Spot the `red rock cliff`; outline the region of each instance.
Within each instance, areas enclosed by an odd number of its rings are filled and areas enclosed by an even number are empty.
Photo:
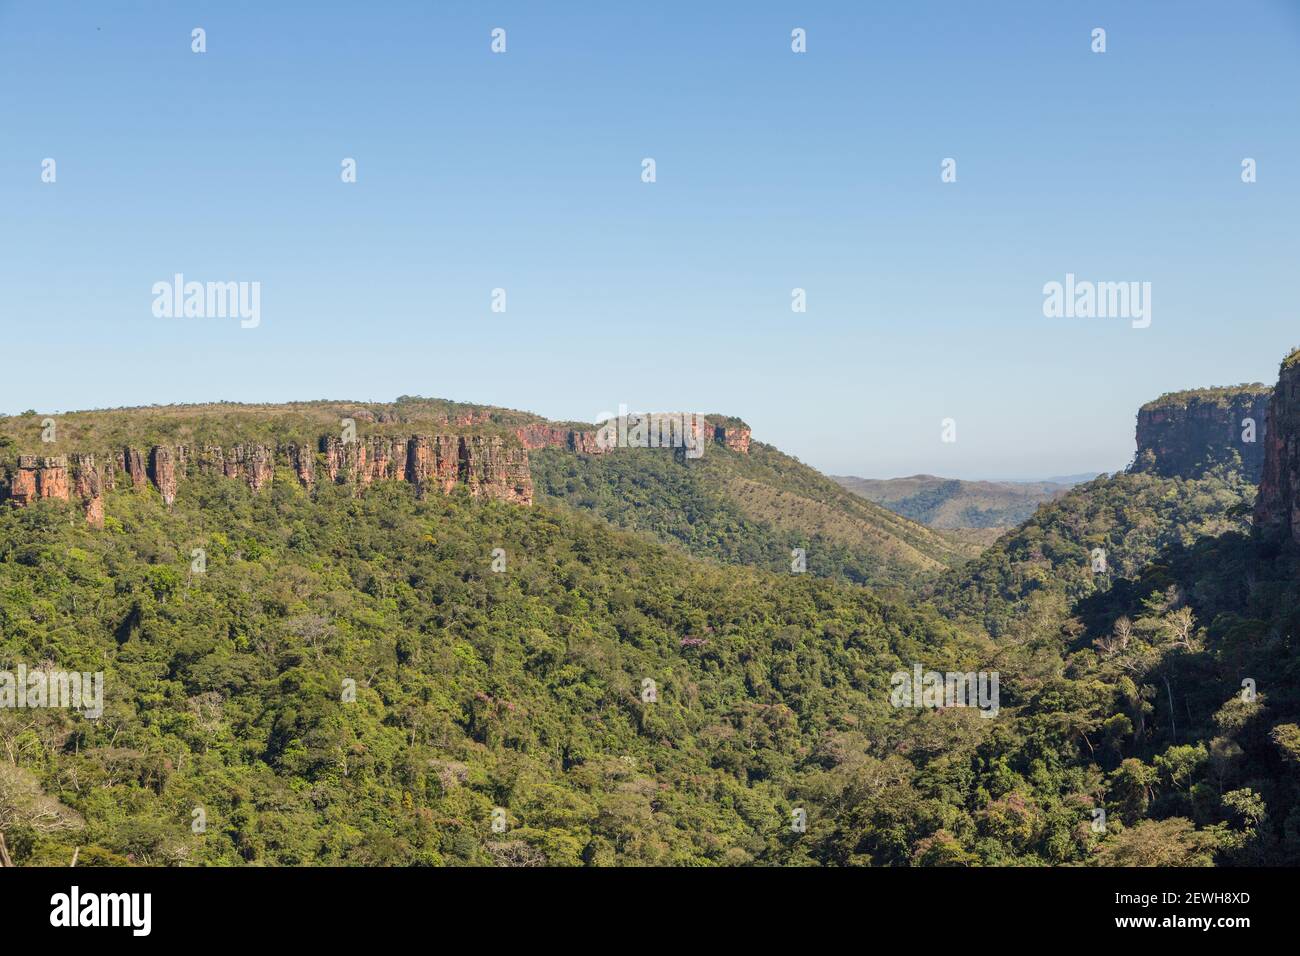
[[[751,429],[746,426],[729,427],[719,426],[715,430],[715,441],[734,451],[744,454],[749,454],[751,439]]]
[[[75,493],[81,501],[87,522],[91,527],[100,528],[104,527],[104,480],[94,455],[72,455],[75,484]]]
[[[527,449],[507,447],[500,437],[439,435],[404,437],[373,436],[347,444],[330,435],[320,439],[321,458],[332,482],[354,484],[358,492],[375,481],[399,480],[413,483],[420,493],[450,494],[461,485],[473,496],[531,505],[533,492]],[[114,489],[113,467],[120,467],[134,489],[157,488],[167,506],[175,502],[180,481],[187,476],[191,458],[188,446],[157,446],[145,453],[129,446],[109,458],[108,466],[101,470],[94,455],[74,455],[71,475],[89,523],[101,527],[104,521],[104,491]],[[255,493],[271,483],[277,462],[291,468],[302,485],[310,490],[315,484],[316,456],[308,447],[289,443],[276,449],[258,444],[204,446],[193,461],[197,471],[245,481]],[[71,499],[69,458],[21,455],[8,475],[7,488],[0,486],[0,496],[23,507],[40,498]]]
[[[169,506],[174,503],[177,489],[177,480],[174,453],[172,449],[164,446],[155,446],[150,450],[149,463],[149,471],[151,479],[162,495],[165,504]]]

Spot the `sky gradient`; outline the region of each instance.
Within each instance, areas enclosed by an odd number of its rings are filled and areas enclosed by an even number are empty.
[[[1029,478],[1122,468],[1131,457],[1137,406],[1167,390],[1275,379],[1278,362],[1300,339],[1294,282],[1300,257],[1300,4],[1283,0],[1224,3],[661,3],[640,7],[595,3],[315,3],[296,12],[257,2],[0,3],[0,413],[202,401],[377,400],[413,393],[525,409],[560,420],[586,420],[618,407],[725,412],[748,420],[756,436],[829,473],[884,477],[925,472],[969,478]],[[1096,281],[1150,281],[1153,310],[1149,329],[1118,319],[1045,319],[1042,286],[1069,272]],[[151,287],[179,272],[191,280],[261,282],[261,325],[243,330],[236,319],[156,319]],[[808,53],[790,52],[792,28],[807,29]],[[507,29],[507,53],[489,51],[492,28]],[[1241,183],[1242,158],[1258,161],[1258,183]],[[791,312],[792,288],[807,289],[808,312]],[[957,159],[957,182],[939,181],[943,158]],[[192,28],[207,30],[207,53],[191,52]],[[1107,52],[1091,52],[1092,28],[1107,29]],[[340,181],[343,158],[356,158],[358,182]],[[490,311],[492,289],[507,289],[507,312]],[[641,182],[642,158],[656,159],[657,182]],[[57,161],[57,183],[40,181],[44,158]],[[939,440],[946,417],[957,420],[957,442]]]

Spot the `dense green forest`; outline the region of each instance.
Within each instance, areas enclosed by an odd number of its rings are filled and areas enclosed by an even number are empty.
[[[1296,696],[1287,690],[1291,557],[1259,562],[1247,536],[1230,531],[1188,547],[1189,533],[1158,530],[1242,498],[1232,479],[1193,492],[1145,475],[1099,480],[1054,505],[1039,530],[1024,528],[972,569],[987,591],[997,570],[1011,567],[992,615],[997,641],[975,622],[951,623],[924,605],[905,606],[836,579],[715,564],[562,507],[523,508],[456,495],[420,500],[406,483],[375,485],[362,498],[333,485],[308,495],[286,475],[260,494],[223,478],[193,477],[169,511],[153,491],[112,493],[106,530],[87,530],[73,505],[57,502],[0,511],[0,617],[6,666],[41,660],[107,675],[103,717],[92,721],[60,711],[0,710],[0,822],[15,864],[94,864],[1049,864],[1103,862],[1295,861],[1298,853]],[[892,708],[890,674],[918,663],[940,670],[999,670],[1003,704],[996,720],[971,709]],[[1065,568],[1097,537],[1118,543],[1112,567],[1132,574],[1103,588],[1049,587],[1050,607],[1017,600],[1036,541]],[[1278,581],[1262,606],[1241,608],[1243,575]],[[1241,701],[1241,677],[1257,673],[1258,697]],[[1107,810],[1105,830],[1095,830],[1094,809]]]
[[[66,709],[0,707],[0,863],[106,865],[1019,865],[1300,863],[1300,697],[1293,688],[1300,566],[1295,547],[1262,540],[1247,518],[1256,490],[1231,463],[1189,479],[1130,471],[1075,486],[985,549],[889,512],[758,441],[745,454],[715,444],[697,461],[654,448],[590,456],[551,447],[531,454],[536,506],[421,492],[408,481],[303,485],[284,462],[268,487],[192,472],[169,508],[153,485],[122,481],[104,497],[105,528],[89,528],[76,499],[0,508],[0,677],[21,668],[104,673],[103,713],[91,719]],[[379,429],[458,421],[508,432],[528,415],[407,397],[392,406],[232,406],[236,433],[270,440],[300,439],[346,412]],[[74,433],[99,442],[216,437],[215,411],[152,409],[72,415]],[[999,676],[997,713],[966,706],[896,707],[894,675],[915,669]]]
[[[982,649],[931,615],[884,604],[860,589],[800,575],[719,568],[573,514],[451,497],[420,500],[401,482],[373,487],[361,499],[330,485],[311,498],[287,476],[260,495],[223,478],[192,478],[170,512],[152,491],[114,493],[105,532],[86,529],[74,507],[56,501],[0,513],[0,615],[5,661],[58,661],[61,668],[106,672],[104,716],[92,722],[60,712],[0,710],[0,820],[17,863],[58,863],[81,845],[80,862],[88,863],[732,863],[783,859],[798,852],[786,838],[790,806],[829,739],[898,722],[886,696],[888,672],[917,657],[974,666]],[[497,806],[506,812],[504,834],[490,827]],[[655,681],[657,702],[642,702],[646,679]],[[205,551],[206,569],[194,574],[191,554]],[[345,680],[356,681],[355,703],[342,699]],[[504,550],[505,571],[492,570],[497,548]],[[207,832],[190,832],[198,808]]]
[[[934,602],[947,613],[971,620],[999,638],[1026,621],[1065,616],[1080,599],[1134,576],[1172,547],[1191,545],[1197,538],[1250,529],[1249,508],[1255,497],[1255,487],[1244,480],[1237,469],[1220,468],[1200,479],[1164,478],[1135,471],[1102,477],[1076,487],[1055,502],[1042,506],[1033,517],[1005,535],[973,561],[942,578],[933,589]],[[1105,573],[1093,572],[1093,555],[1099,549],[1105,554]]]

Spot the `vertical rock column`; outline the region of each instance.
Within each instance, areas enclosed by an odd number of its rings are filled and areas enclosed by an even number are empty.
[[[94,455],[72,455],[75,493],[82,503],[83,511],[88,525],[93,528],[104,528],[104,481]]]
[[[166,505],[170,507],[175,501],[177,489],[176,467],[172,450],[164,446],[155,446],[150,450],[149,463],[149,470],[151,479],[160,492]]]

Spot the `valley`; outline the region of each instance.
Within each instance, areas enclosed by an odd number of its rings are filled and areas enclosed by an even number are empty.
[[[934,496],[928,515],[1034,509],[993,541],[977,542],[889,511],[753,437],[741,419],[708,415],[698,458],[679,447],[602,447],[591,425],[550,422],[525,412],[405,396],[393,403],[312,402],[281,406],[180,406],[1,418],[0,669],[101,675],[103,704],[92,718],[69,710],[0,708],[0,817],[4,854],[14,865],[54,864],[77,851],[81,866],[341,863],[379,865],[1010,865],[1300,861],[1300,697],[1285,676],[1294,665],[1297,481],[1289,359],[1256,448],[1239,449],[1241,409],[1258,411],[1257,389],[1162,400],[1188,414],[1140,412],[1134,467],[1070,486],[1009,486],[915,478],[866,489],[898,503]],[[947,707],[939,684],[899,705],[899,673],[980,687],[974,704]]]

